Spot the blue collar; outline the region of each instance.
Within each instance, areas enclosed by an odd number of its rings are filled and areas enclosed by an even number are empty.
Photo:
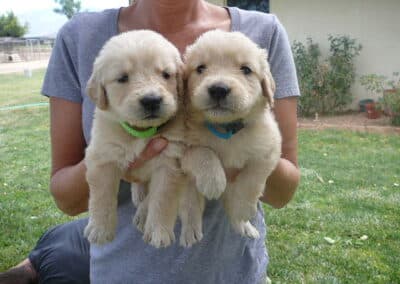
[[[205,122],[205,125],[210,132],[217,137],[225,140],[229,139],[235,134],[241,130],[244,126],[243,122],[240,120],[232,122],[221,124],[213,124],[209,122]],[[220,131],[220,129],[224,130],[224,132]]]

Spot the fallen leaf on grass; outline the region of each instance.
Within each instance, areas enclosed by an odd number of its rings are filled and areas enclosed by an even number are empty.
[[[335,240],[329,237],[324,237],[324,239],[327,243],[332,244],[336,243],[335,242]]]
[[[322,183],[324,183],[324,181],[322,177],[318,174],[316,172],[316,178]]]

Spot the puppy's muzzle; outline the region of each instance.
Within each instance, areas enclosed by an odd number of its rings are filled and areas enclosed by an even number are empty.
[[[208,89],[209,96],[214,100],[214,101],[219,102],[223,100],[228,96],[231,91],[231,88],[225,84],[221,82],[211,85]]]
[[[154,93],[149,93],[142,98],[140,99],[140,103],[144,110],[149,113],[154,114],[156,114],[160,109],[163,98],[160,96]]]

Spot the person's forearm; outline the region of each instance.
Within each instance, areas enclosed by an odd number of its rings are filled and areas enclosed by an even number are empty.
[[[300,181],[300,171],[293,163],[286,159],[281,158],[276,168],[267,180],[266,187],[264,194],[260,199],[262,201],[270,205],[275,208],[282,208],[290,201],[294,194]]]
[[[86,211],[88,208],[89,188],[85,178],[86,171],[86,167],[83,160],[81,162],[75,165],[63,168],[59,170],[52,175],[50,184],[51,192],[57,205],[60,210],[69,215],[74,216]]]

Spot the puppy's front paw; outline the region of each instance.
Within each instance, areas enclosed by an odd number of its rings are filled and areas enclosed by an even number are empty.
[[[260,237],[260,235],[257,229],[248,221],[240,221],[238,222],[232,223],[232,225],[235,231],[244,236],[251,238],[256,239]]]
[[[203,236],[201,226],[196,226],[192,225],[194,226],[182,226],[182,229],[180,237],[180,245],[184,247],[190,247],[196,243],[202,240]]]
[[[227,182],[224,170],[218,167],[210,174],[205,173],[198,173],[198,176],[196,178],[196,186],[199,192],[203,194],[208,200],[214,199],[218,199],[225,190]]]
[[[257,213],[257,206],[256,202],[255,204],[242,200],[237,199],[233,199],[231,198],[227,204],[228,210],[230,213],[231,218],[234,220],[249,220],[253,218]]]
[[[143,233],[144,231],[147,214],[147,208],[142,204],[140,204],[133,218],[133,223],[139,231]]]
[[[140,204],[141,203],[143,202],[146,196],[146,193],[144,189],[138,186],[139,187],[132,188],[131,193],[132,201],[136,208],[138,208]]]
[[[100,225],[96,224],[96,226],[93,222],[89,222],[84,231],[84,235],[88,240],[89,242],[93,244],[102,245],[113,240],[115,236],[115,226],[109,225]]]
[[[146,228],[144,232],[143,239],[145,242],[157,248],[166,247],[168,246],[175,241],[175,236],[172,230],[167,230],[167,229],[160,226],[154,226],[150,229]]]

